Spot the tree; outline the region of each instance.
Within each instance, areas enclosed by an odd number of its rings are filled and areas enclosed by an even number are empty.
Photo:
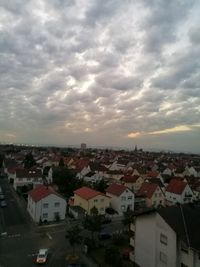
[[[82,240],[81,231],[82,231],[80,227],[77,225],[72,226],[70,229],[67,230],[66,237],[69,241],[69,242],[72,247],[72,254],[75,255],[75,247],[76,245],[81,244]]]
[[[90,209],[90,214],[93,216],[97,216],[98,214],[98,210],[94,205],[94,207]]]
[[[128,208],[126,212],[124,212],[124,217],[122,221],[125,226],[129,226],[130,224],[134,222],[135,218],[134,215],[134,211],[133,211],[129,209]]]
[[[63,158],[60,158],[59,165],[59,167],[64,167],[65,166]]]
[[[60,192],[65,194],[68,197],[72,196],[75,189],[85,186],[87,186],[85,181],[80,179],[76,178],[76,171],[69,169],[66,167],[55,167],[53,170],[53,183],[57,184]]]
[[[84,228],[90,231],[91,233],[91,238],[94,242],[94,234],[95,232],[99,232],[101,230],[102,226],[102,219],[101,215],[98,215],[94,214],[92,215],[87,215],[84,220],[83,223]]]
[[[104,179],[100,179],[102,180],[95,182],[97,183],[94,183],[93,187],[94,189],[103,193],[105,193],[105,191],[108,186],[108,185],[105,181]]]
[[[24,166],[24,168],[29,169],[36,165],[36,162],[31,152],[29,153],[25,156],[24,162],[23,160]]]
[[[121,258],[119,249],[113,246],[110,247],[105,250],[105,262],[111,265],[111,266],[120,267],[122,266],[122,258]]]

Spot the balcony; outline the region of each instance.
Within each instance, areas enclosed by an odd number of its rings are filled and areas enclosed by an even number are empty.
[[[131,252],[130,250],[129,257],[130,261],[134,262],[135,258],[134,251],[133,249]]]
[[[135,234],[135,224],[131,223],[130,226],[130,231],[134,232]]]
[[[130,247],[131,245],[134,249],[135,245],[135,241],[134,237],[131,237],[130,240]]]

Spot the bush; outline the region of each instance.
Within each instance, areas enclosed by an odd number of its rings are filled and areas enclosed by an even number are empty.
[[[113,235],[113,244],[118,245],[116,246],[120,246],[123,245],[126,241],[125,237],[121,234],[117,234]]]
[[[112,266],[117,267],[121,267],[122,265],[122,259],[120,255],[120,251],[116,248],[112,246],[112,247],[106,249],[105,252],[105,262],[111,265]]]

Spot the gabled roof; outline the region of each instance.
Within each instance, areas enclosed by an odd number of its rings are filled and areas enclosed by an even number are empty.
[[[130,175],[126,175],[122,177],[121,180],[126,183],[134,183],[138,180],[139,176],[137,175],[132,175],[134,176]]]
[[[43,185],[39,186],[28,192],[28,195],[32,198],[34,202],[37,202],[46,197],[50,195],[50,194],[54,194],[62,198],[53,188],[49,186],[48,186]]]
[[[106,190],[107,193],[117,196],[120,196],[124,191],[128,189],[130,191],[126,186],[119,184],[113,183],[115,184],[111,184]]]
[[[199,240],[200,232],[200,227],[199,229],[200,221],[200,206],[199,204],[195,204],[189,203],[190,204],[179,205],[162,208],[157,211],[160,215],[166,222],[176,233],[181,240],[183,241],[190,247],[197,250],[200,250],[200,238]]]
[[[151,198],[153,195],[158,186],[157,184],[148,182],[144,182],[140,188],[137,194],[139,195],[143,195],[147,197],[147,198]]]
[[[166,191],[172,193],[177,194],[179,195],[180,193],[181,195],[184,190],[187,184],[188,183],[181,180],[173,179],[169,182],[169,183],[166,189]]]
[[[157,178],[159,174],[158,172],[151,171],[147,173],[146,176],[149,177],[153,178]]]
[[[106,195],[98,191],[92,189],[88,187],[83,187],[81,188],[80,188],[74,191],[74,194],[76,194],[80,196],[82,198],[86,200],[88,200],[99,195],[101,195],[105,196]]]

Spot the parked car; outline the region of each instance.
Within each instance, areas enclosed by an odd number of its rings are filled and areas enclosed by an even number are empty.
[[[43,264],[47,262],[48,253],[48,249],[40,249],[37,256],[36,261],[37,264]]]
[[[2,208],[7,206],[7,204],[5,200],[2,200],[0,203],[0,204]]]
[[[4,200],[5,198],[4,194],[0,193],[0,200]]]
[[[112,233],[107,230],[103,229],[99,234],[99,239],[102,240],[106,240],[111,238],[112,237]]]

